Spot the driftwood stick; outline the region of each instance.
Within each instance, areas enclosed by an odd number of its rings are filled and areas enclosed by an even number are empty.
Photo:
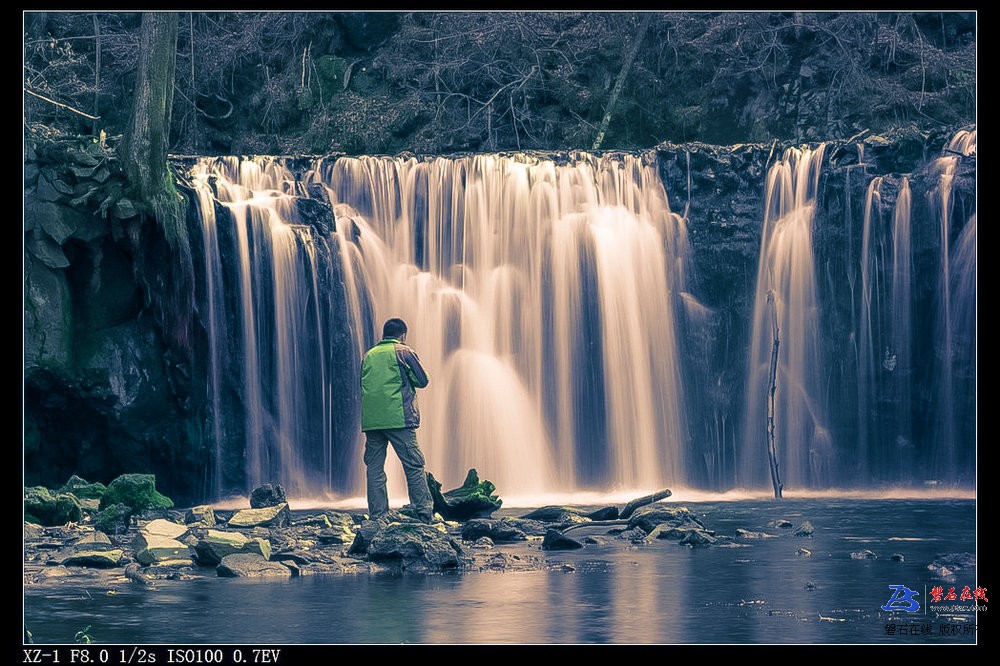
[[[779,328],[777,322],[776,305],[773,298],[773,294],[769,292],[768,301],[773,308],[773,341],[770,367],[769,386],[767,405],[767,447],[773,490],[776,499],[781,499],[783,485],[780,479],[778,462],[775,441],[775,399],[779,341]]]
[[[621,525],[628,525],[629,521],[627,520],[608,520],[604,521],[592,521],[577,523],[565,528],[560,531],[564,534],[569,531],[581,528],[592,527],[601,527]]]
[[[626,504],[619,514],[620,519],[627,519],[639,508],[670,496],[672,493],[669,489],[665,489],[652,494],[632,500]]]

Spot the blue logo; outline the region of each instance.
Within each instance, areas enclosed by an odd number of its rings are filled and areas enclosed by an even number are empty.
[[[887,611],[903,611],[911,613],[919,611],[920,604],[912,599],[919,593],[910,589],[903,585],[890,585],[889,587],[895,590],[893,594],[887,602],[880,609]]]

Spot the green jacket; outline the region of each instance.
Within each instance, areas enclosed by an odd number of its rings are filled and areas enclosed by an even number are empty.
[[[419,427],[420,416],[416,400],[416,389],[427,387],[429,379],[416,354],[412,349],[397,339],[385,338],[369,350],[363,358],[361,369],[361,427],[362,431]]]

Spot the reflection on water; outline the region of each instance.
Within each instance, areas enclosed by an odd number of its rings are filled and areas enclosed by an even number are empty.
[[[70,643],[75,632],[87,626],[95,643],[162,644],[748,644],[976,643],[976,613],[956,611],[954,601],[946,613],[936,612],[929,594],[934,586],[977,588],[975,566],[966,566],[944,580],[927,566],[948,553],[976,554],[976,501],[971,499],[895,500],[788,498],[781,501],[683,502],[716,534],[733,536],[739,528],[774,535],[769,538],[739,540],[727,547],[690,548],[669,540],[634,546],[615,541],[574,551],[545,553],[532,544],[519,546],[549,560],[548,571],[384,576],[313,576],[266,582],[216,578],[210,569],[194,581],[160,581],[154,590],[129,584],[87,589],[69,582],[54,591],[50,586],[25,588],[25,623],[37,643]],[[917,592],[918,612],[883,611],[894,591],[889,585],[903,585]],[[794,537],[794,528],[808,520],[816,530],[811,538]],[[875,559],[853,559],[851,553],[874,552]],[[790,522],[791,529],[768,525],[778,518]]]

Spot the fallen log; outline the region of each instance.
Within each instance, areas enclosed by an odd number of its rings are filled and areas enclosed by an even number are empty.
[[[629,519],[634,513],[639,508],[666,498],[673,494],[669,489],[664,489],[655,493],[634,499],[628,502],[625,506],[619,513],[618,519],[614,520],[604,520],[579,523],[570,526],[562,530],[563,534],[571,530],[587,527],[598,527],[622,525],[629,525]]]
[[[632,500],[626,504],[619,514],[619,518],[626,519],[630,517],[637,509],[641,507],[671,496],[672,492],[668,489],[664,489],[655,493]]]

